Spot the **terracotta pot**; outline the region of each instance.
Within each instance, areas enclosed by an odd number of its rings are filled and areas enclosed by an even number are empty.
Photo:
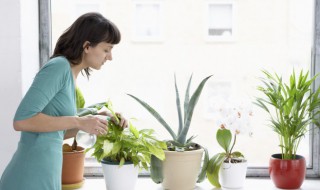
[[[83,181],[84,169],[84,161],[85,157],[84,148],[78,146],[77,149],[77,151],[71,152],[63,152],[63,158],[62,177],[62,184],[73,184],[80,183]]]
[[[106,188],[109,190],[134,190],[135,188],[136,183],[138,179],[139,168],[133,166],[135,165],[131,162],[125,162],[124,166],[119,167],[119,162],[111,162],[106,160],[102,160],[101,162],[103,171],[104,178],[106,183]]]
[[[164,179],[163,180],[162,185],[164,189],[177,190],[193,190],[194,188],[200,171],[202,158],[204,150],[200,148],[199,150],[187,151],[182,152],[170,151],[165,151],[165,159],[163,163],[163,175]]]
[[[270,159],[269,166],[269,173],[272,180],[277,188],[286,189],[299,189],[301,186],[305,178],[306,170],[306,162],[304,157],[299,155],[296,155],[296,159],[294,160],[282,160],[281,158],[281,154],[273,154]]]

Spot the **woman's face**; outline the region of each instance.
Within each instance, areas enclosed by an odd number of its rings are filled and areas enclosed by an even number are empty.
[[[108,60],[112,60],[112,53],[111,53],[113,46],[112,44],[104,42],[101,42],[96,45],[97,46],[92,46],[88,45],[84,47],[84,51],[83,58],[82,60],[85,67],[85,68],[89,67],[96,70],[99,70],[104,63]]]

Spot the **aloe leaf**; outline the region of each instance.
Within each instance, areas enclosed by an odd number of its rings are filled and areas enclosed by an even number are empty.
[[[130,94],[126,94],[128,95],[137,101],[145,108],[149,111],[149,113],[155,117],[165,128],[170,134],[174,140],[175,138],[176,140],[176,135],[172,129],[171,128],[160,115],[160,114],[153,109],[153,108],[143,101],[136,97]]]
[[[184,108],[184,122],[185,124],[186,116],[188,111],[189,101],[189,94],[192,78],[192,73],[191,76],[190,76],[186,91],[185,95]]]
[[[196,90],[193,94],[190,100],[187,113],[185,120],[185,122],[184,127],[182,131],[179,135],[178,137],[178,141],[183,144],[186,142],[186,137],[188,132],[192,117],[195,106],[196,105],[200,95],[204,86],[207,81],[212,75],[211,75],[202,80],[202,81],[198,86]]]
[[[180,99],[179,93],[176,81],[176,75],[174,75],[175,86],[176,96],[176,102],[178,115],[179,123],[178,134],[182,133],[181,132],[183,127],[182,116],[181,110]]]
[[[191,143],[193,139],[194,139],[198,136],[193,136],[195,135],[192,136],[188,139],[187,139],[186,143]]]
[[[150,172],[150,176],[153,181],[157,184],[162,183],[163,179],[163,165],[162,161],[155,156],[153,155],[151,155]]]

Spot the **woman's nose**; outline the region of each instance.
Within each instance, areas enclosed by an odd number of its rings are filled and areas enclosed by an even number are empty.
[[[111,61],[112,59],[112,54],[110,53],[111,54],[107,54],[105,58],[106,61],[109,60]]]

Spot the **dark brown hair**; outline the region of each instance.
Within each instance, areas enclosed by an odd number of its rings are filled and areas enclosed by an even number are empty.
[[[101,42],[106,42],[112,44],[118,44],[121,39],[121,35],[119,29],[110,21],[101,15],[102,14],[91,12],[93,13],[87,13],[79,17],[60,37],[57,42],[52,56],[50,57],[53,58],[59,56],[65,56],[71,63],[76,65],[80,64],[82,58],[83,46],[84,42],[89,41],[91,46],[95,46]],[[90,68],[84,68],[85,72],[88,78],[90,74]]]

